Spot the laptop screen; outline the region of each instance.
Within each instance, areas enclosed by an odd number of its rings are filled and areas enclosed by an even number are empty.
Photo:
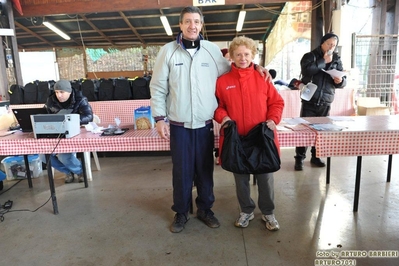
[[[33,130],[30,115],[43,114],[47,114],[47,110],[45,108],[41,107],[42,108],[26,108],[14,109],[12,110],[16,119],[18,122],[23,133],[24,132],[32,132]]]

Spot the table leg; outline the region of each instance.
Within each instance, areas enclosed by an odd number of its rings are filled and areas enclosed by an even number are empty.
[[[23,155],[25,164],[26,174],[28,181],[29,188],[32,188],[33,187],[32,182],[32,177],[30,172],[30,168],[28,159],[28,155]]]
[[[388,162],[387,179],[386,183],[387,182],[390,182],[391,178],[391,173],[392,163],[392,159],[393,155],[391,155],[393,154],[389,155]]]
[[[90,152],[83,152],[84,162],[82,159],[82,168],[85,168],[87,176],[87,178],[90,182],[92,180],[92,176],[91,163]]]
[[[88,181],[86,167],[86,163],[85,163],[87,158],[86,157],[84,153],[81,157],[81,161],[83,173],[85,187],[87,188],[88,186]]]
[[[330,182],[330,178],[331,162],[331,157],[327,157],[327,161],[326,174],[326,184],[329,184]]]
[[[46,154],[47,170],[48,177],[49,181],[50,190],[52,201],[53,206],[53,210],[54,214],[58,214],[58,208],[56,196],[55,189],[53,174],[52,170],[51,163],[50,155]]]
[[[355,186],[354,203],[353,212],[357,212],[358,210],[359,195],[360,187],[361,172],[362,160],[362,156],[358,156],[357,159],[356,176]]]

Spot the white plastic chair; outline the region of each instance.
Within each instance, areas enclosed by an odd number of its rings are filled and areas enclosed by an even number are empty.
[[[100,171],[101,169],[99,162],[98,155],[97,157],[97,153],[96,151],[92,151],[92,153],[96,166],[97,170]],[[101,119],[95,114],[93,114],[93,122],[97,124],[100,124],[101,123]]]

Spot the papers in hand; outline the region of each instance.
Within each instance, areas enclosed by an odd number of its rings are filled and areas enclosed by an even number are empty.
[[[346,75],[345,72],[336,70],[337,69],[328,70],[324,70],[323,68],[323,71],[327,73],[333,78],[341,78]]]

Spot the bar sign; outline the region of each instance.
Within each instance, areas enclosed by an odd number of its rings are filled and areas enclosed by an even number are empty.
[[[206,6],[221,5],[225,5],[225,0],[193,0],[193,6]]]

